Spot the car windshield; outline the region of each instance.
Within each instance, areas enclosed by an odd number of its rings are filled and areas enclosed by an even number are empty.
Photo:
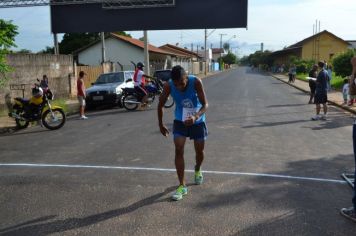
[[[114,73],[110,74],[104,74],[100,75],[98,79],[96,80],[95,84],[100,84],[113,83],[124,82],[124,73]]]
[[[164,81],[168,81],[171,77],[171,71],[169,70],[165,71],[156,71],[155,73],[155,77],[156,77],[161,80]]]

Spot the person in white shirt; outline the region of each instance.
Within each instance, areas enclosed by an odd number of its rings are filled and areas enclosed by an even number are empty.
[[[349,81],[348,79],[344,79],[344,84],[342,90],[344,102],[343,104],[347,104],[349,92]]]
[[[137,67],[135,71],[133,79],[134,79],[134,88],[141,98],[140,100],[143,105],[144,108],[147,102],[148,94],[148,93],[146,89],[145,88],[145,76],[143,70],[144,64],[140,62],[138,62],[136,66]]]

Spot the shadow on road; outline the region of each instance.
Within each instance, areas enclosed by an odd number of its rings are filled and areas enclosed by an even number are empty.
[[[347,184],[300,180],[299,179],[289,180],[270,177],[249,177],[243,181],[244,184],[237,187],[231,186],[236,191],[230,191],[222,193],[215,193],[218,189],[215,189],[198,204],[198,208],[208,214],[211,211],[223,211],[226,209],[232,209],[242,215],[246,213],[246,217],[250,217],[252,224],[242,225],[239,230],[231,235],[353,235],[355,231],[355,224],[339,215],[339,210],[343,207],[349,207],[351,203],[352,191]],[[267,174],[276,175],[301,176],[316,178],[324,178],[341,179],[340,174],[346,170],[351,170],[354,168],[353,164],[353,155],[340,155],[333,157],[289,162],[284,170]],[[248,218],[244,218],[244,222],[249,222]],[[252,206],[252,208],[246,208],[246,206]],[[235,182],[231,180],[232,186]],[[225,189],[230,187],[226,185]]]
[[[258,123],[257,125],[243,126],[240,128],[253,128],[268,127],[272,127],[276,126],[287,125],[299,123],[309,122],[311,120],[307,120],[303,119],[304,120],[293,120],[289,121],[273,122],[255,122]]]
[[[306,106],[309,104],[282,104],[278,105],[271,105],[266,107],[268,108],[272,108],[287,107],[297,107],[302,106]]]
[[[170,201],[170,197],[162,198],[168,193],[175,190],[176,186],[168,188],[162,192],[141,200],[126,207],[108,211],[102,213],[89,216],[81,218],[70,218],[62,220],[59,220],[32,225],[28,225],[42,221],[46,221],[51,219],[55,216],[50,216],[44,217],[23,223],[10,227],[5,228],[0,230],[1,235],[7,236],[14,235],[22,235],[26,236],[31,235],[41,236],[48,235],[54,233],[58,233],[87,226],[94,224],[113,218],[118,217],[122,215],[130,213],[142,207],[154,204],[161,202],[165,202]]]

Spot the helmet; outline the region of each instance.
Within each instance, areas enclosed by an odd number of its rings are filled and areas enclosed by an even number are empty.
[[[144,65],[142,62],[138,62],[136,66],[137,66],[137,68],[141,69],[145,66]]]
[[[40,87],[34,87],[32,90],[32,96],[38,98],[43,96],[43,89]]]

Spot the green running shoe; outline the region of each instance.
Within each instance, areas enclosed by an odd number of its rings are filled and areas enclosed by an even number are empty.
[[[186,186],[180,185],[177,189],[175,193],[172,196],[172,200],[177,201],[181,200],[185,194],[186,196],[188,192],[188,191]]]
[[[195,171],[195,184],[198,185],[202,184],[203,182],[203,175],[200,169],[199,171]]]

